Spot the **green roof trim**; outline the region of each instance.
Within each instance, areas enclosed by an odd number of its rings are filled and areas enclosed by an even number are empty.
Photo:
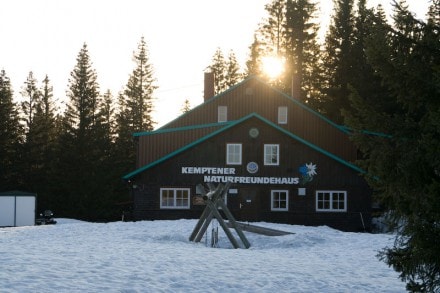
[[[189,149],[209,139],[214,136],[227,130],[249,119],[254,117],[260,120],[292,138],[319,152],[352,169],[356,171],[361,173],[365,173],[365,171],[353,164],[340,158],[329,152],[313,144],[290,132],[282,128],[270,121],[261,116],[256,113],[252,113],[238,120],[233,121],[226,123],[224,123],[224,127],[213,132],[171,153],[126,175],[122,177],[124,180],[128,180],[137,175],[148,169],[153,167],[169,159],[180,153]]]
[[[347,161],[321,148],[292,133],[280,127],[274,123],[262,117],[257,114],[254,115],[269,125],[284,133],[290,137],[298,141],[319,152],[352,169],[358,172],[362,173],[366,173],[365,171],[354,164]]]
[[[230,122],[224,122],[214,123],[195,125],[187,126],[175,128],[161,129],[160,127],[158,130],[142,132],[138,132],[133,134],[134,137],[138,137],[143,136],[164,133],[192,130],[211,127],[221,127],[229,124],[232,122],[228,121]]]

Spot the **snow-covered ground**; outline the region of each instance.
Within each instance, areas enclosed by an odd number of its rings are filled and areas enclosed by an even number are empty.
[[[154,221],[99,223],[90,223],[67,219],[57,219],[57,225],[8,228],[0,228],[0,292],[236,292],[405,292],[405,284],[398,279],[398,274],[376,258],[378,250],[393,244],[393,236],[389,234],[346,233],[326,227],[311,227],[265,223],[254,223],[258,225],[295,233],[290,235],[272,237],[244,232],[251,245],[250,249],[234,249],[219,225],[219,248],[212,248],[204,242],[194,243],[188,240],[198,220]],[[214,221],[208,230],[215,225]]]

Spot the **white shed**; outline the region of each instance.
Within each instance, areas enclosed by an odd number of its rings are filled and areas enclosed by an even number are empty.
[[[7,192],[0,192],[0,227],[5,227],[24,226],[35,225],[36,194],[18,191],[11,191]]]

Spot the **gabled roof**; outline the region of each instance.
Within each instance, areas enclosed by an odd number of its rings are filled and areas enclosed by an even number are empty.
[[[145,171],[193,147],[223,132],[252,118],[258,119],[264,123],[292,138],[301,143],[326,156],[356,171],[356,172],[365,173],[365,171],[353,164],[315,145],[292,133],[280,127],[274,123],[257,114],[258,113],[252,113],[240,119],[233,121],[222,123],[224,126],[199,139],[172,152],[163,157],[144,166],[122,177],[124,180],[128,180]],[[180,129],[164,129],[159,131],[177,131]]]
[[[340,131],[346,134],[350,134],[350,131],[346,127],[337,124],[321,114],[312,109],[305,104],[274,87],[270,85],[265,81],[259,77],[255,75],[251,75],[242,81],[238,83],[226,90],[212,97],[195,107],[189,111],[183,114],[159,128],[158,130],[167,129],[168,126],[182,117],[189,115],[191,115],[191,112],[208,104],[220,99],[224,96],[247,83],[251,81],[251,80],[255,80],[263,84],[287,100],[293,103],[303,109],[311,113],[316,116],[323,121],[331,125]]]

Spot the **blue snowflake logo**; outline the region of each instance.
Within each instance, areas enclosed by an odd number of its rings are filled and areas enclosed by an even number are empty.
[[[317,175],[317,171],[316,173],[317,168],[316,164],[310,163],[305,163],[305,164],[300,166],[299,169],[299,171],[302,177],[301,179],[301,183],[304,184],[308,183],[308,182],[312,181],[314,176]]]

